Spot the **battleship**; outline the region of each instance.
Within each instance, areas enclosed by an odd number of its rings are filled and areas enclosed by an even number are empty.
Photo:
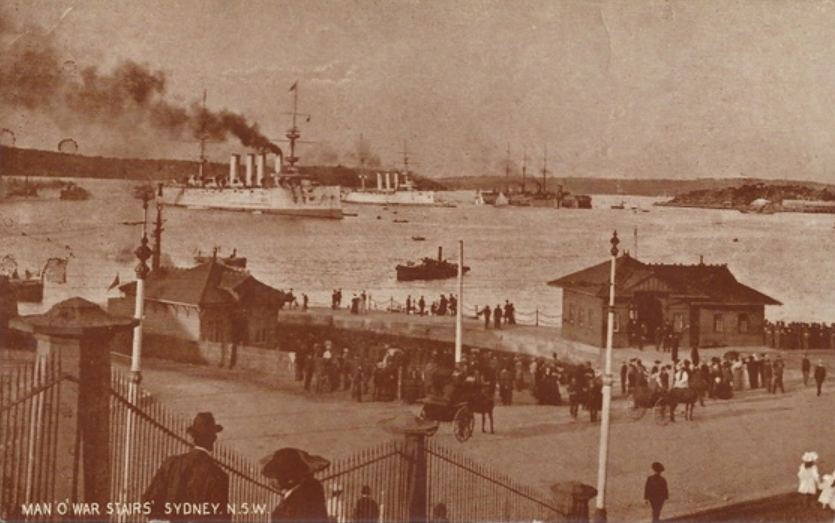
[[[403,173],[397,172],[376,173],[376,188],[365,188],[366,175],[360,174],[361,189],[346,191],[341,198],[345,203],[360,204],[395,205],[434,206],[439,205],[435,197],[435,192],[430,190],[418,190],[414,181],[410,178],[408,150],[404,141],[403,162]]]
[[[363,184],[361,189],[350,191],[344,194],[343,199],[344,203],[363,204],[394,205],[414,205],[433,206],[438,205],[434,191],[417,190],[413,181],[404,172],[402,181],[398,172],[377,173],[377,189],[366,189]]]
[[[181,182],[159,187],[159,202],[165,205],[195,209],[241,211],[299,217],[343,219],[339,186],[320,186],[313,178],[299,174],[296,164],[299,159],[295,153],[296,143],[301,136],[297,123],[298,87],[294,83],[294,105],[292,114],[292,126],[286,133],[291,153],[285,158],[278,147],[271,147],[276,151],[274,171],[268,172],[266,152],[246,154],[243,173],[241,173],[241,155],[235,154],[231,155],[228,175],[210,177],[206,176],[205,137],[200,138],[200,160],[198,173]]]

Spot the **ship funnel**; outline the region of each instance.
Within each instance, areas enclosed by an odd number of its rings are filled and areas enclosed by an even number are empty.
[[[382,173],[378,173],[380,172],[376,173],[377,185],[377,190],[382,190]]]
[[[442,252],[442,246],[439,246],[438,253],[438,262],[442,262],[443,261]]]
[[[238,183],[239,172],[240,160],[240,155],[236,154],[232,154],[230,158],[230,162],[229,181],[230,185],[234,185]]]
[[[386,190],[390,190],[391,188],[391,173],[386,171],[385,176],[385,186]]]
[[[394,189],[395,191],[398,190],[399,186],[399,173],[395,172],[394,175]]]
[[[245,184],[248,188],[253,186],[255,154],[247,154],[246,158],[245,173]]]
[[[262,187],[264,183],[265,170],[266,162],[266,154],[262,153],[257,155],[256,160],[256,175],[255,186]]]

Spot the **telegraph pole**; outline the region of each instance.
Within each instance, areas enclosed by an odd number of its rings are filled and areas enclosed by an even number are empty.
[[[151,270],[156,271],[160,269],[161,263],[161,242],[163,229],[162,210],[162,203],[158,198],[156,205],[156,221],[154,225],[154,246],[152,260]]]

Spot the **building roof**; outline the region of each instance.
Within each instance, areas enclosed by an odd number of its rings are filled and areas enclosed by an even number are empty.
[[[645,264],[627,255],[623,255],[616,260],[615,293],[620,296],[629,296],[646,285],[651,279],[655,290],[700,301],[723,303],[781,305],[779,301],[737,281],[726,265],[712,265],[701,263],[694,265],[666,264]],[[548,285],[590,294],[603,298],[608,297],[611,260],[601,263],[548,282]]]
[[[228,266],[214,259],[191,268],[184,268],[163,267],[150,273],[145,280],[145,294],[146,300],[180,303],[203,307],[227,304],[243,301],[279,305],[283,304],[286,294],[257,280],[248,271]],[[136,281],[120,286],[121,291],[129,296],[136,296]]]

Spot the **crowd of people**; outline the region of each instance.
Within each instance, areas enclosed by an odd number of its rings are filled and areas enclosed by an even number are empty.
[[[793,322],[786,323],[782,321],[772,322],[766,320],[764,324],[764,337],[763,342],[766,346],[777,349],[790,350],[828,349],[835,348],[835,324],[819,323]]]

